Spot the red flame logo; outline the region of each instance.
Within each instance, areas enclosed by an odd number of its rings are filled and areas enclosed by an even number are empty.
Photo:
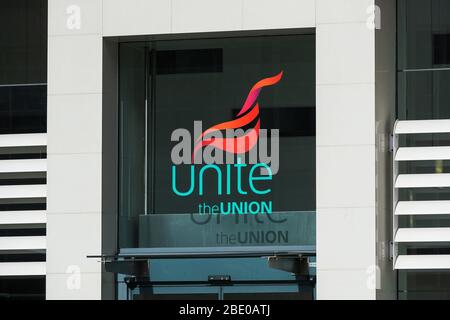
[[[280,81],[284,72],[282,70],[280,73],[272,77],[266,78],[259,81],[254,85],[250,91],[244,104],[234,120],[217,124],[204,131],[197,139],[195,143],[192,158],[194,159],[197,152],[204,147],[209,145],[227,152],[238,154],[242,154],[247,152],[253,148],[256,144],[259,136],[260,123],[259,114],[259,104],[257,103],[257,99],[263,87],[274,85]],[[210,134],[221,130],[232,129],[237,129],[242,128],[255,121],[257,119],[256,123],[252,129],[242,136],[231,138],[217,138],[213,137],[209,138],[204,138]]]

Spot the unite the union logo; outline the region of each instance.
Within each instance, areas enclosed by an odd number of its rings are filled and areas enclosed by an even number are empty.
[[[176,143],[171,150],[172,170],[172,190],[175,195],[185,197],[195,194],[202,197],[207,189],[209,193],[214,193],[218,196],[234,194],[241,197],[249,194],[258,195],[268,195],[271,191],[270,182],[279,169],[279,129],[270,129],[270,137],[267,129],[261,129],[260,106],[258,99],[263,88],[277,84],[283,78],[283,70],[274,76],[264,78],[253,85],[235,119],[213,125],[204,131],[202,129],[202,121],[194,121],[194,136],[196,140],[192,140],[190,131],[184,128],[178,128],[172,132],[171,141]],[[244,201],[236,202],[232,201],[213,204],[202,203],[198,205],[198,214],[272,214],[272,201]],[[180,188],[177,181],[177,170],[187,170],[179,167],[187,164],[188,176],[188,184]],[[217,186],[204,187],[204,176],[213,174],[217,179]],[[235,181],[231,181],[231,177],[235,177]]]

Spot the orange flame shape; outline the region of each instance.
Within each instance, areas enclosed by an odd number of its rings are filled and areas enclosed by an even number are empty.
[[[274,85],[280,81],[284,72],[282,70],[280,73],[272,77],[266,78],[259,81],[254,85],[250,91],[244,104],[238,114],[236,119],[226,122],[220,123],[209,128],[202,133],[197,139],[195,143],[192,158],[193,159],[198,151],[204,147],[210,145],[217,148],[231,153],[240,154],[245,153],[252,149],[256,144],[258,139],[260,126],[259,111],[259,105],[256,101],[262,88],[268,86]],[[255,120],[258,119],[254,127],[245,134],[241,136],[232,138],[217,138],[213,137],[204,139],[207,135],[221,130],[242,128]]]

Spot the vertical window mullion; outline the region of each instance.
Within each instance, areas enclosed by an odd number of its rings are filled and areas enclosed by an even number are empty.
[[[148,126],[149,122],[149,105],[151,109],[151,105],[148,100],[151,98],[149,90],[149,86],[153,80],[150,77],[151,59],[150,57],[152,54],[151,48],[145,55],[145,71],[144,75],[145,89],[145,136],[144,167],[144,214],[147,215],[148,213],[148,178],[149,176],[148,171],[148,167],[149,149],[151,148],[151,144],[149,147],[149,130]]]
[[[156,120],[156,102],[155,98],[156,84],[156,43],[152,41],[149,47],[149,52],[147,55],[148,64],[146,75],[147,84],[146,85],[146,140],[146,147],[148,146],[146,153],[146,214],[155,212],[155,168],[156,142],[155,144],[156,134],[155,126]]]

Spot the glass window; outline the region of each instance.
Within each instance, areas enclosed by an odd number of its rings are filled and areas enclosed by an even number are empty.
[[[184,247],[286,245],[315,245],[315,36],[311,34],[297,35],[154,41],[149,43],[121,43],[120,48],[120,202],[119,242],[121,247]],[[178,154],[186,159],[191,159],[197,135],[215,125],[240,119],[249,114],[259,114],[241,128],[250,130],[259,127],[257,145],[249,150],[259,150],[256,163],[249,163],[251,151],[235,156],[233,152],[211,151],[211,155],[226,161],[227,154],[233,158],[234,164],[228,165],[219,161],[209,167],[205,164],[174,164],[172,155],[174,149],[183,139],[173,138],[174,130],[181,129],[191,134],[189,148]],[[262,158],[269,161],[274,174],[268,179],[249,179],[261,170],[253,164],[264,162]],[[266,85],[251,92],[257,97],[249,110],[241,111],[254,85],[264,79]],[[223,214],[227,208],[233,208],[250,214]],[[195,121],[201,121],[201,129],[195,126]],[[267,142],[265,153],[262,143]],[[242,167],[235,165],[242,160]]]
[[[422,271],[403,271],[399,273],[399,299],[404,300],[446,300],[450,299],[450,271],[436,271],[432,272]],[[446,254],[443,252],[435,252],[438,254]],[[421,254],[412,252],[409,254]],[[447,250],[448,255],[449,250]]]
[[[446,0],[399,0],[398,27],[398,69],[398,92],[399,100],[398,107],[399,119],[404,120],[435,119],[446,119],[450,118],[450,68],[450,2]]]
[[[12,277],[2,278],[0,282],[0,300],[45,300],[45,276],[29,276],[27,277]],[[44,260],[40,259],[37,261],[46,261],[44,256]]]
[[[10,85],[0,86],[0,134],[29,133],[46,132],[47,114],[46,115],[47,105],[47,88],[45,84],[43,85]]]
[[[450,34],[450,2],[447,0],[398,0],[399,9],[398,22],[399,57],[398,61],[400,70],[409,69],[422,69],[449,66],[450,64],[449,38]]]
[[[46,88],[47,76],[47,0],[2,0],[0,6],[0,44],[1,48],[0,53],[0,134],[46,132],[46,114],[47,92]]]
[[[40,83],[46,83],[47,75],[47,0],[2,0],[0,6],[0,27],[2,31],[0,34],[0,85]]]
[[[450,53],[449,49],[450,41],[450,0],[398,0],[398,119],[405,120],[450,119]],[[398,277],[398,290],[400,299],[449,299],[449,272],[437,270],[433,271],[399,270]],[[399,190],[399,201],[419,201],[450,200],[450,188],[411,188]],[[450,216],[417,215],[399,218],[399,228],[427,228],[440,227],[445,228],[450,226]],[[447,173],[450,169],[450,162],[446,160],[436,161],[417,161],[401,164],[399,173],[418,174]],[[450,134],[419,134],[402,137],[400,141],[401,146],[409,147],[432,146],[449,146]],[[404,243],[399,245],[399,254],[419,255],[442,254],[448,254],[450,249],[449,245],[440,243]]]

